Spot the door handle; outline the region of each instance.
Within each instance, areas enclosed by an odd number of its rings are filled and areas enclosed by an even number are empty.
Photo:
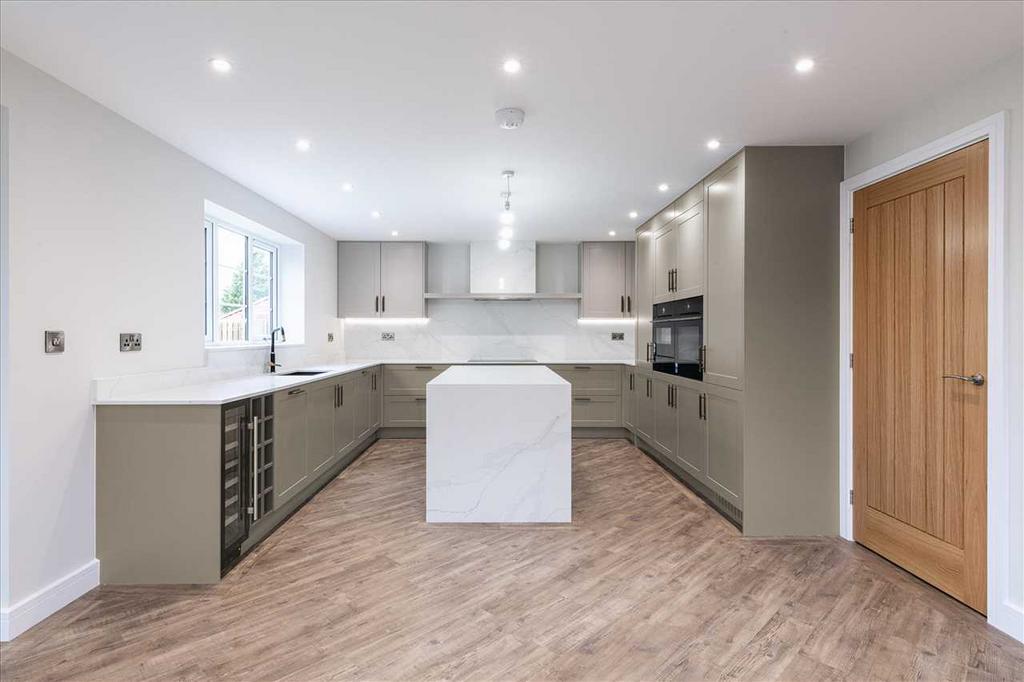
[[[620,313],[625,313],[625,296],[621,294],[620,299]]]
[[[379,295],[375,295],[375,313],[379,313]]]
[[[707,398],[706,394],[701,393],[699,400],[699,418],[705,420],[707,419]]]
[[[699,370],[702,376],[705,373],[707,345],[701,345],[699,351]]]
[[[943,375],[943,379],[954,379],[970,383],[976,386],[981,386],[985,384],[985,378],[983,374],[979,373],[975,373],[974,375],[968,376],[956,374],[947,375]]]
[[[626,312],[631,314],[631,296],[627,294],[626,299]]]
[[[383,295],[381,295],[381,313],[385,313],[385,303],[386,297]]]

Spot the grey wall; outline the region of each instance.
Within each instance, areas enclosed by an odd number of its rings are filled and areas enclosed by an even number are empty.
[[[839,334],[838,199],[843,170],[843,148],[833,147],[747,147],[745,160],[746,224],[745,306],[744,533],[750,535],[834,535],[838,533],[838,371]]]

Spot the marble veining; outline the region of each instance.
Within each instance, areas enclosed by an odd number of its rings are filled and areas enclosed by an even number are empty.
[[[571,523],[571,391],[569,383],[544,366],[464,366],[450,368],[427,385],[426,521],[431,522],[546,522]]]
[[[470,291],[474,293],[536,293],[536,243],[532,241],[512,240],[506,249],[499,248],[497,241],[475,241],[470,243]]]

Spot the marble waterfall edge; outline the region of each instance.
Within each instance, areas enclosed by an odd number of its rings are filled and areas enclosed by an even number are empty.
[[[474,522],[571,523],[571,386],[546,367],[462,366],[450,368],[427,384],[426,522]]]

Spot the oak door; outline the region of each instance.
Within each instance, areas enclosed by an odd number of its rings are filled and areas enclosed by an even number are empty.
[[[987,310],[987,142],[977,143],[854,193],[854,538],[859,542],[982,613],[986,610],[986,350]]]

